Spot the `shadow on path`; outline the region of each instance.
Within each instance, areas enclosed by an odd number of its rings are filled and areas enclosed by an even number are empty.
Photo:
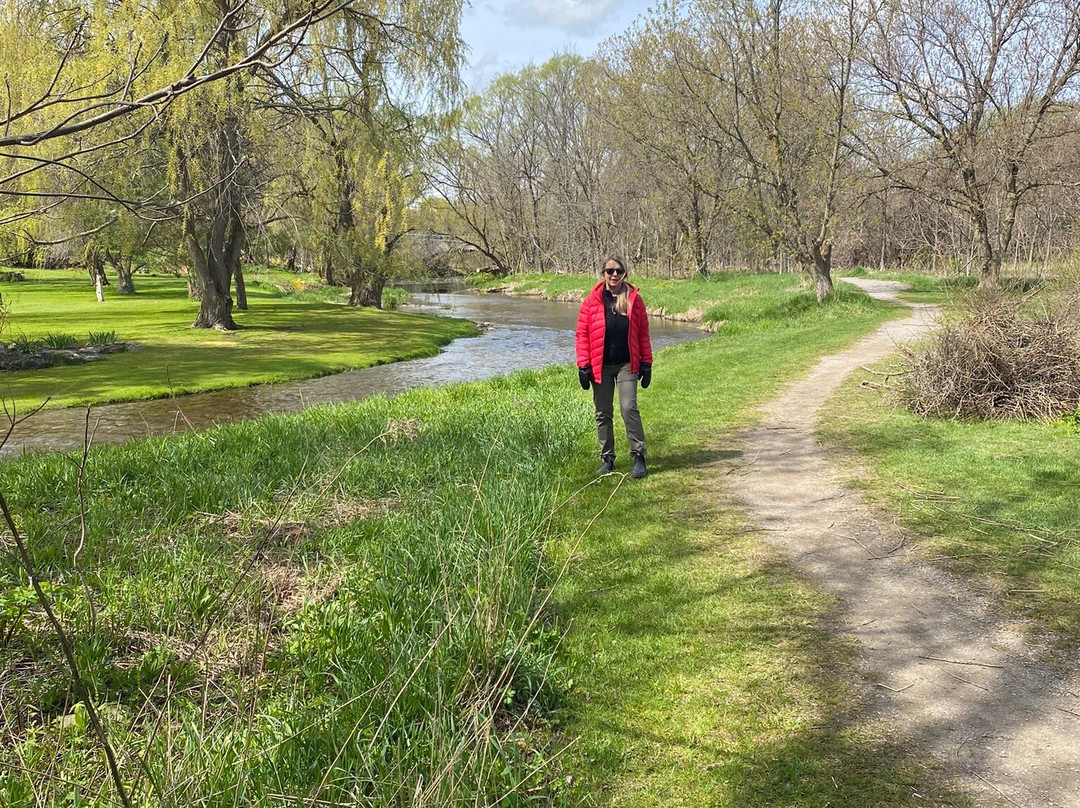
[[[931,756],[951,770],[957,787],[970,796],[976,806],[1080,807],[1080,697],[1044,663],[1019,631],[1004,624],[988,602],[964,582],[922,562],[904,544],[903,534],[844,484],[811,433],[820,408],[849,372],[890,355],[900,343],[926,334],[933,325],[934,307],[914,306],[911,317],[890,323],[846,352],[825,358],[812,372],[762,408],[762,423],[740,434],[743,456],[727,466],[726,478],[771,543],[821,587],[842,599],[846,612],[843,630],[860,643],[871,710],[862,720],[880,723],[897,742]],[[846,278],[878,297],[893,299],[900,285]]]

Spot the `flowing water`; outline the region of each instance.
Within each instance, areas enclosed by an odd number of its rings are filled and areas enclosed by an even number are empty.
[[[376,394],[394,394],[414,387],[480,380],[522,369],[574,362],[574,334],[578,305],[502,295],[453,292],[413,294],[412,303],[403,310],[465,318],[483,325],[481,336],[455,340],[437,356],[388,364],[308,380],[231,389],[155,400],[98,405],[91,408],[90,421],[94,443],[119,443],[134,437],[180,433],[271,413],[295,412],[311,405],[358,400]],[[75,408],[43,411],[19,425],[0,454],[8,457],[27,451],[64,451],[82,447],[86,428],[86,408]],[[654,349],[704,336],[700,331],[651,318],[650,329]]]

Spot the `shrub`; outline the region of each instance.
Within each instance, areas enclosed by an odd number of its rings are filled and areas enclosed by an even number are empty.
[[[1080,435],[1080,406],[1073,412],[1068,412],[1061,416],[1060,421],[1061,425],[1071,432]]]
[[[925,348],[904,350],[908,372],[902,377],[901,396],[907,408],[921,415],[995,419],[1036,417],[1049,419],[1076,410],[1080,402],[1080,316],[1076,304],[1080,296],[1071,293],[1058,298],[1058,305],[1036,313],[1028,312],[1028,300],[985,292],[972,296],[961,319],[942,328]]]
[[[410,299],[410,295],[406,290],[396,287],[385,287],[382,293],[382,305],[384,309],[396,309],[400,306],[408,303]]]

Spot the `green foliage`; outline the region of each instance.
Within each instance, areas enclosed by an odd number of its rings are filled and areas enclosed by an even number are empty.
[[[1074,412],[1063,415],[1058,419],[1058,423],[1075,434],[1080,434],[1080,407]]]
[[[75,335],[58,333],[48,333],[40,338],[40,342],[43,346],[54,349],[68,349],[78,347],[78,341]]]
[[[30,585],[13,585],[0,591],[0,651],[3,651],[23,628],[23,619],[29,610],[38,603],[36,594]],[[44,588],[47,593],[52,589],[46,585]]]
[[[383,289],[382,300],[382,304],[384,309],[396,309],[400,306],[408,303],[410,299],[409,293],[405,290],[398,287],[387,287]]]
[[[49,407],[147,398],[315,376],[407,358],[431,355],[452,338],[475,334],[475,326],[466,321],[422,316],[411,313],[353,309],[340,304],[340,287],[334,293],[337,303],[323,302],[324,286],[309,297],[301,293],[292,294],[282,282],[287,273],[255,272],[248,289],[249,311],[234,313],[245,329],[233,334],[189,328],[197,308],[188,298],[184,279],[172,276],[141,277],[139,295],[110,298],[101,305],[87,289],[85,272],[26,270],[27,279],[8,295],[19,304],[12,326],[34,341],[54,330],[58,319],[80,323],[95,333],[113,332],[143,346],[142,351],[113,354],[104,361],[6,373],[7,393],[22,412],[50,398]]]
[[[88,333],[88,344],[94,346],[104,346],[116,344],[117,339],[115,331],[108,331],[94,332],[92,331]]]
[[[31,338],[20,333],[11,343],[11,348],[17,352],[29,354],[34,352],[44,344],[41,338]]]

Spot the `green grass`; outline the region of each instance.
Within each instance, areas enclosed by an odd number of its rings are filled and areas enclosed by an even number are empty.
[[[167,276],[138,276],[135,296],[108,295],[104,303],[98,303],[82,272],[27,270],[25,282],[3,284],[3,296],[10,313],[5,340],[10,342],[42,338],[60,328],[70,332],[76,322],[83,333],[114,332],[118,341],[136,343],[140,348],[87,364],[5,373],[0,380],[0,394],[24,412],[48,398],[51,407],[164,397],[169,395],[320,376],[339,371],[434,354],[453,338],[475,334],[475,327],[466,321],[427,317],[401,312],[351,308],[326,301],[327,291],[316,286],[306,292],[295,287],[314,281],[281,273],[251,273],[248,285],[249,310],[234,315],[243,330],[228,333],[190,328],[198,306],[188,299],[183,279]]]
[[[642,483],[607,477],[580,495],[581,520],[601,511],[557,600],[558,612],[572,624],[566,647],[580,663],[564,736],[576,739],[563,768],[575,778],[566,791],[587,805],[652,806],[901,806],[961,804],[943,788],[931,766],[868,724],[861,710],[852,650],[832,633],[838,605],[814,590],[761,545],[723,493],[720,461],[733,455],[725,436],[752,417],[750,407],[774,394],[782,381],[808,368],[820,353],[839,350],[890,313],[840,302],[731,338],[721,333],[704,341],[664,350],[655,364],[653,385],[639,397],[648,439],[651,473]],[[581,453],[596,452],[588,434],[582,438]],[[578,475],[597,463],[595,455],[577,466]],[[733,322],[754,322],[752,306],[748,317],[732,317]]]
[[[706,278],[698,276],[686,280],[657,278],[630,277],[630,282],[638,287],[651,313],[669,316],[688,316],[722,333],[733,334],[749,329],[775,328],[791,319],[810,314],[817,309],[815,295],[800,275],[716,273]],[[511,277],[500,280],[476,279],[472,283],[479,288],[498,288],[517,294],[538,294],[550,299],[581,299],[597,282],[597,278],[582,274],[572,275],[539,274]],[[848,286],[838,284],[836,298],[830,305],[840,302],[856,306],[867,299],[860,293],[855,293]]]
[[[87,533],[75,569],[77,467],[68,456],[48,455],[6,464],[0,480],[75,645],[85,678],[108,720],[126,781],[138,805],[274,805],[276,793],[336,804],[402,805],[418,794],[426,804],[519,804],[545,773],[536,748],[537,712],[557,700],[563,683],[551,669],[559,635],[540,608],[562,556],[553,523],[561,496],[548,477],[576,443],[581,408],[560,374],[526,374],[480,387],[453,387],[249,422],[179,438],[142,441],[92,451],[85,479]],[[59,798],[73,788],[92,806],[112,795],[100,754],[72,702],[59,649],[37,609],[26,611],[24,598],[6,605],[9,625],[0,648],[0,805],[35,805],[34,790]],[[0,559],[0,591],[25,591],[25,576],[6,552]]]
[[[730,435],[785,381],[897,313],[852,294],[819,307],[770,306],[793,316],[764,319],[753,295],[728,315],[739,330],[658,352],[652,386],[640,396],[650,455],[650,475],[643,481],[591,475],[597,463],[592,406],[568,367],[245,422],[214,430],[93,450],[86,473],[87,538],[73,567],[80,531],[74,458],[48,454],[7,463],[0,471],[0,489],[10,497],[110,726],[138,804],[275,805],[285,799],[368,805],[475,805],[898,806],[954,805],[924,761],[865,724],[850,647],[832,633],[836,607],[764,548],[717,486]],[[0,607],[11,636],[0,652],[0,805],[23,806],[77,792],[85,805],[111,794],[98,752],[68,694],[57,646],[36,609],[25,610],[25,580],[8,553],[0,557],[0,591],[17,593]],[[83,580],[98,609],[89,610]]]
[[[860,464],[857,480],[867,491],[899,512],[905,526],[916,532],[923,553],[947,558],[960,574],[973,577],[999,594],[1003,602],[1037,620],[1046,629],[1062,632],[1074,646],[1080,639],[1080,615],[1076,608],[1076,593],[1080,583],[1080,530],[1077,523],[1077,492],[1080,488],[1080,434],[1065,422],[970,422],[920,418],[894,406],[879,389],[857,387],[867,377],[858,373],[831,402],[820,432],[831,443],[857,454]]]

